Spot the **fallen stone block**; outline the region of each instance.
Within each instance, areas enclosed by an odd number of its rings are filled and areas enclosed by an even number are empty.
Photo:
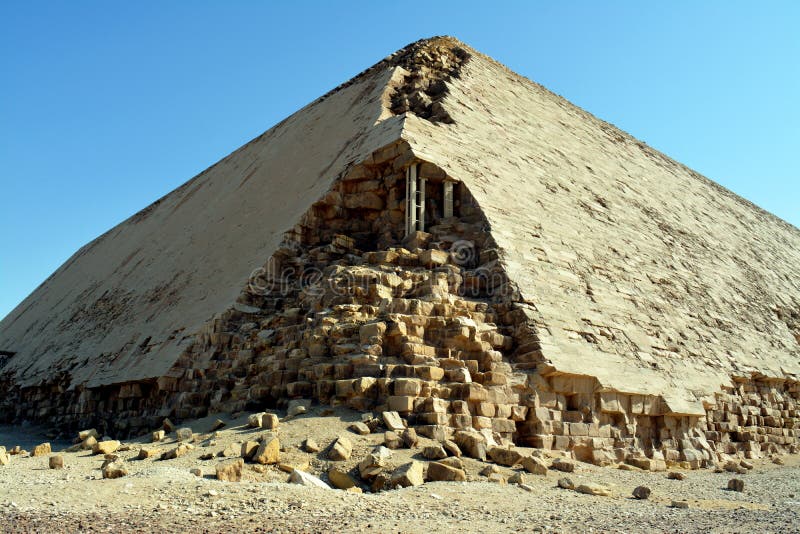
[[[59,455],[54,455],[49,458],[49,469],[62,469],[64,466],[64,460],[63,456]]]
[[[570,478],[566,477],[563,477],[558,479],[557,486],[560,488],[565,489],[572,490],[576,487],[575,486],[573,482]]]
[[[727,489],[733,491],[740,492],[744,492],[745,484],[743,480],[734,478],[729,480],[727,485]]]
[[[104,479],[113,479],[120,478],[129,474],[128,470],[119,462],[112,462],[102,467],[102,475]]]
[[[417,486],[424,483],[423,468],[423,463],[416,461],[412,461],[397,468],[392,474],[390,480],[391,485],[395,487],[402,487]]]
[[[272,413],[266,413],[262,415],[261,424],[261,428],[270,430],[274,430],[278,428],[279,423],[279,419],[277,415]]]
[[[120,441],[114,440],[108,440],[95,443],[92,449],[94,455],[101,454],[111,454],[115,452],[119,449],[121,445]]]
[[[176,430],[176,437],[177,441],[188,441],[192,439],[193,433],[191,428],[185,427],[184,428],[180,428]]]
[[[371,433],[369,426],[362,422],[356,422],[348,426],[348,430],[356,434],[361,435],[367,435]]]
[[[315,487],[325,489],[332,489],[329,485],[317,477],[303,471],[295,470],[291,473],[289,481],[292,483],[310,487]]]
[[[403,447],[404,443],[402,439],[396,432],[392,431],[386,431],[384,434],[384,446],[390,449],[399,449]]]
[[[633,490],[632,494],[635,498],[640,500],[644,500],[648,499],[651,493],[650,487],[642,486],[638,486]]]
[[[404,420],[400,416],[398,412],[394,411],[386,411],[382,412],[382,416],[385,426],[390,430],[397,432],[402,432],[406,427]]]
[[[486,460],[487,451],[486,440],[484,436],[476,432],[468,431],[460,431],[455,433],[453,440],[460,448],[465,455],[474,458],[484,461]]]
[[[427,446],[423,448],[422,453],[423,457],[429,460],[438,460],[446,458],[448,456],[446,450],[439,444],[435,445]]]
[[[593,483],[588,483],[584,484],[581,484],[574,489],[579,493],[597,496],[610,496],[612,492],[608,488],[599,484]]]
[[[279,462],[280,452],[280,443],[277,437],[265,437],[251,459],[255,462],[263,465],[270,464],[274,464]]]
[[[315,453],[320,452],[321,448],[313,438],[307,438],[303,444],[303,448],[306,452],[311,453]]]
[[[338,489],[348,489],[356,486],[355,480],[345,471],[337,467],[333,467],[328,472],[328,478],[332,486]]]
[[[167,460],[176,459],[181,457],[185,455],[190,451],[194,449],[193,445],[186,443],[180,443],[177,447],[165,452],[161,456],[161,460]]]
[[[248,426],[252,428],[261,428],[262,426],[263,417],[267,414],[263,412],[258,413],[249,415],[248,420]]]
[[[344,461],[349,459],[352,453],[352,444],[349,439],[343,436],[339,436],[332,444],[328,453],[328,458],[335,461]]]
[[[563,472],[574,472],[575,468],[575,464],[573,461],[561,458],[557,458],[551,463],[551,468]]]
[[[100,436],[96,429],[92,428],[87,430],[79,431],[78,434],[78,441],[81,442],[85,440],[90,436],[96,439],[100,439]]]
[[[246,460],[250,460],[256,453],[260,447],[260,443],[256,441],[245,441],[241,447],[240,454],[242,458]],[[224,451],[222,456],[225,456]]]
[[[488,456],[495,462],[501,465],[512,467],[520,463],[522,459],[522,455],[516,450],[499,447],[490,447],[487,452]]]
[[[155,448],[144,448],[144,447],[139,450],[137,457],[138,460],[143,460],[147,459],[152,458],[161,454],[162,454],[162,450]]]
[[[546,464],[542,459],[535,457],[527,456],[522,458],[520,462],[523,468],[529,473],[537,475],[546,475],[548,471],[548,468]]]
[[[42,443],[42,444],[35,446],[32,452],[31,456],[35,457],[48,455],[52,452],[50,443]]]
[[[217,464],[215,468],[216,478],[221,481],[232,482],[241,482],[244,465],[243,459],[236,459]]]
[[[433,462],[428,465],[426,479],[429,481],[466,481],[466,474],[464,470],[441,462]]]

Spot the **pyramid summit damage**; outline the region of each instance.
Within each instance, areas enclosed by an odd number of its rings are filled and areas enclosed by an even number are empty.
[[[451,37],[414,42],[312,103],[78,251],[0,323],[0,417],[6,422],[28,420],[128,434],[155,429],[166,419],[285,406],[293,398],[369,411],[392,411],[430,438],[451,439],[480,456],[482,443],[504,442],[569,452],[580,460],[601,464],[623,461],[655,470],[680,461],[697,468],[726,455],[754,456],[797,451],[800,415],[800,231]]]

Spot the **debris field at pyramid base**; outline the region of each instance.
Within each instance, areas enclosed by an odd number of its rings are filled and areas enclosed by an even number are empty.
[[[48,441],[25,449],[19,446],[0,447],[0,469],[15,470],[18,476],[31,469],[69,474],[87,480],[111,480],[122,478],[156,477],[159,472],[184,473],[187,481],[195,477],[223,482],[283,482],[327,490],[337,489],[357,493],[374,493],[438,482],[486,482],[515,486],[526,493],[544,485],[599,497],[632,497],[639,500],[651,499],[651,490],[646,481],[677,480],[673,493],[659,488],[652,497],[655,502],[678,508],[687,501],[680,481],[697,476],[684,464],[671,465],[667,472],[652,473],[635,487],[603,474],[614,470],[643,473],[650,466],[619,462],[600,468],[573,460],[568,452],[515,447],[502,439],[475,440],[456,433],[453,440],[440,441],[417,434],[397,412],[358,414],[352,411],[311,406],[308,400],[291,401],[286,412],[263,412],[239,415],[235,418],[195,420],[180,428],[167,419],[162,429],[130,440],[114,440],[92,428],[75,433],[72,446],[52,446]],[[748,491],[748,475],[785,462],[779,455],[751,461],[723,455],[707,471],[719,475],[717,497]],[[797,457],[788,457],[788,470],[797,464]],[[705,500],[708,495],[694,497]]]
[[[549,364],[538,333],[543,326],[534,305],[524,302],[506,272],[482,212],[467,188],[440,168],[415,156],[403,141],[374,152],[370,159],[350,169],[284,238],[283,244],[244,286],[236,304],[207,324],[164,377],[91,389],[69,387],[68,379],[22,389],[7,383],[2,409],[15,420],[33,419],[73,429],[94,426],[114,435],[129,435],[159,429],[167,417],[177,421],[219,413],[238,413],[271,407],[283,408],[299,399],[317,405],[344,406],[365,413],[370,433],[387,424],[402,443],[404,427],[473,458],[519,464],[514,446],[529,447],[597,465],[628,465],[659,472],[675,466],[691,470],[798,451],[800,383],[772,377],[732,377],[733,387],[721,388],[701,413],[675,413],[660,396],[608,390],[595,377],[566,374]],[[440,477],[460,477],[456,461],[433,468]],[[388,484],[396,476],[419,480],[423,473],[416,466],[404,475],[386,474]],[[429,213],[419,207],[433,204],[440,208]],[[528,460],[533,470],[542,468],[535,460]],[[613,337],[615,333],[599,331],[596,335]]]

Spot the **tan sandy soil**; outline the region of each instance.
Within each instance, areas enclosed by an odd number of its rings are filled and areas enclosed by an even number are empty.
[[[575,483],[594,482],[612,488],[611,497],[595,497],[556,487],[557,480],[566,474],[551,470],[546,476],[525,475],[530,492],[515,485],[492,484],[478,472],[488,464],[465,458],[469,482],[439,482],[373,494],[307,488],[286,483],[288,474],[271,465],[263,475],[247,465],[242,483],[224,483],[213,478],[214,466],[223,459],[199,460],[201,454],[221,451],[228,445],[261,435],[265,431],[248,429],[245,416],[229,419],[210,446],[207,433],[196,437],[196,448],[184,457],[171,460],[135,460],[140,446],[157,446],[165,451],[175,446],[174,433],[161,444],[152,445],[144,438],[123,441],[132,448],[119,454],[130,474],[117,480],[103,480],[99,469],[103,459],[88,452],[64,453],[65,470],[49,470],[47,457],[13,456],[9,465],[0,467],[0,532],[136,532],[171,531],[213,532],[288,531],[315,532],[323,530],[401,532],[443,531],[458,532],[564,531],[659,532],[790,532],[800,530],[800,460],[787,456],[783,466],[757,460],[755,469],[741,476],[704,470],[686,472],[686,480],[668,480],[665,473],[631,471],[581,464],[569,476]],[[284,449],[282,462],[309,463],[308,471],[322,476],[333,464],[351,469],[375,445],[382,443],[382,432],[360,437],[345,429],[360,416],[344,409],[324,418],[318,410],[281,424],[277,432]],[[304,439],[311,436],[324,448],[340,434],[348,435],[355,447],[350,461],[332,463],[324,454],[305,454],[299,447]],[[10,448],[18,444],[29,450],[46,439],[42,428],[0,427],[0,445]],[[423,437],[418,448],[393,451],[393,466],[421,458],[421,445],[433,443]],[[653,489],[648,501],[633,500],[630,492],[640,484]],[[208,431],[215,417],[183,424],[200,433]],[[746,481],[743,494],[726,490],[727,481],[736,476]],[[689,510],[669,507],[672,500],[689,500]],[[69,446],[70,442],[52,441],[54,452]],[[188,472],[192,467],[201,467],[205,477],[199,478]],[[500,471],[509,476],[517,470],[500,466]]]

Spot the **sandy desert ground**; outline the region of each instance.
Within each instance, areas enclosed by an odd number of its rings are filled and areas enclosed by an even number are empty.
[[[208,532],[337,531],[420,532],[429,531],[470,532],[782,532],[800,531],[800,458],[784,456],[784,466],[758,459],[747,473],[716,472],[712,469],[684,471],[685,480],[668,479],[667,474],[579,464],[572,474],[551,470],[545,475],[524,474],[525,486],[492,482],[479,473],[490,464],[464,457],[467,482],[430,482],[417,486],[374,493],[319,489],[287,483],[289,476],[276,465],[263,467],[246,463],[242,482],[223,482],[215,479],[215,466],[226,458],[198,459],[264,434],[264,430],[247,428],[247,415],[224,419],[226,426],[214,435],[209,431],[216,417],[180,424],[195,431],[193,451],[172,460],[136,459],[142,446],[169,450],[177,446],[174,433],[158,444],[150,444],[150,436],[122,441],[131,448],[117,453],[129,474],[118,479],[103,479],[100,468],[104,458],[89,451],[63,452],[64,469],[49,470],[49,456],[14,455],[8,465],[0,466],[0,532],[141,532],[164,531]],[[357,463],[383,440],[383,429],[363,437],[346,430],[349,424],[359,419],[359,414],[341,409],[328,416],[317,407],[309,413],[281,423],[275,433],[282,443],[281,463],[300,467],[323,478],[331,466],[357,471]],[[55,454],[73,444],[67,439],[46,439],[46,428],[0,426],[0,444],[8,449],[18,445],[31,452],[38,443],[49,441]],[[592,496],[557,487],[557,481],[567,475],[575,484],[596,483],[611,489],[611,496]],[[350,460],[334,462],[327,458],[325,447],[342,434],[354,443]],[[417,448],[393,450],[387,471],[413,459],[428,462],[421,455],[422,447],[434,443],[422,437]],[[631,491],[642,484],[653,490],[648,500],[633,499]],[[302,442],[310,436],[323,448],[313,455],[303,451]],[[730,478],[740,478],[746,483],[743,493],[726,489]],[[522,469],[497,466],[506,479]],[[688,508],[672,507],[673,501],[687,501]],[[189,472],[192,468],[202,468],[202,477]]]

